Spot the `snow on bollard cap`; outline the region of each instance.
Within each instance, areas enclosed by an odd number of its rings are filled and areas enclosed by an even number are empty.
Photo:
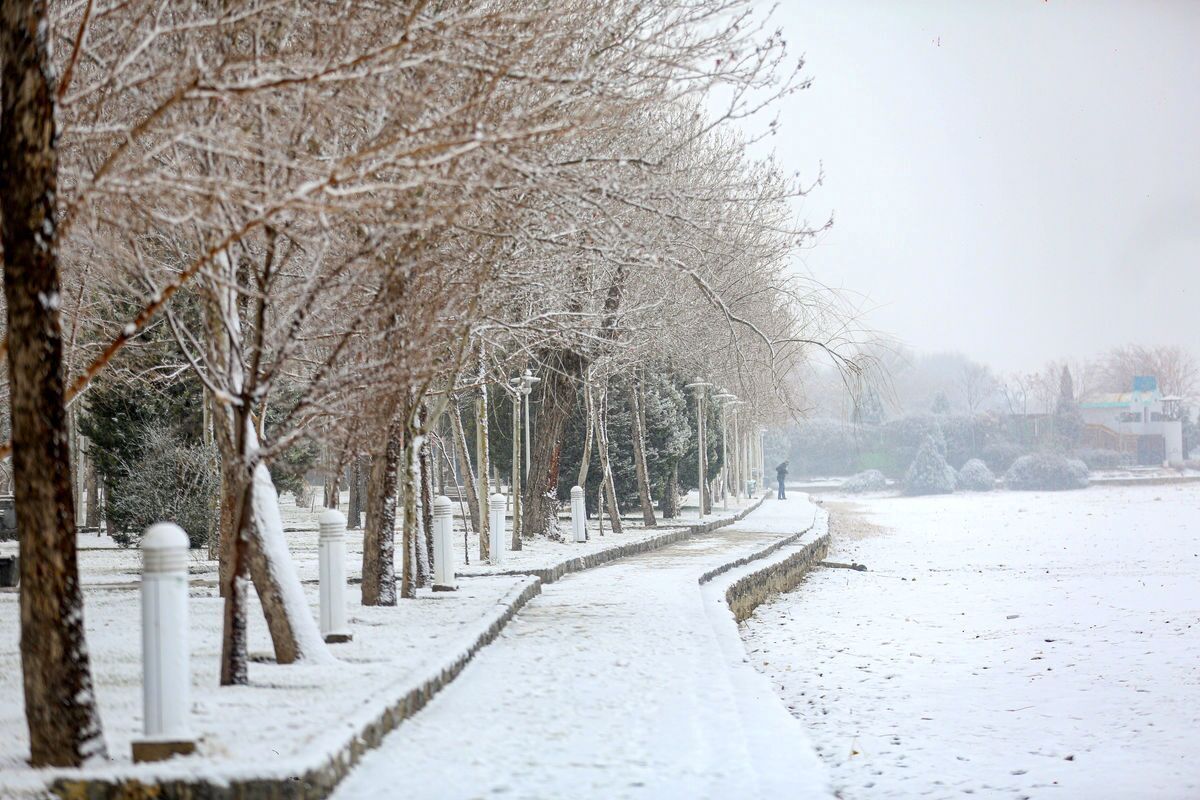
[[[448,517],[452,515],[452,504],[449,498],[444,495],[440,495],[434,500],[433,507],[433,512],[435,517]]]
[[[507,503],[507,499],[504,494],[494,493],[490,498],[490,505],[493,510],[499,508],[503,509]]]
[[[318,516],[319,534],[319,539],[329,539],[340,538],[344,536],[346,528],[346,517],[338,509],[327,509]]]
[[[573,486],[570,491],[572,499],[578,498],[581,499],[584,497],[585,490],[579,486]]]
[[[152,574],[175,573],[186,573],[187,566],[186,562],[189,543],[186,533],[176,524],[167,522],[153,524],[146,530],[141,543],[143,554],[143,572]]]

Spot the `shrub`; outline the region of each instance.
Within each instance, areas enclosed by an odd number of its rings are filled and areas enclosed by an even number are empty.
[[[1089,470],[1114,469],[1123,466],[1123,455],[1118,451],[1107,449],[1085,448],[1076,451],[1075,457],[1085,463]]]
[[[887,489],[887,479],[881,471],[874,469],[870,469],[855,475],[843,482],[841,487],[844,491],[857,493]]]
[[[1006,486],[1011,489],[1024,490],[1064,490],[1086,488],[1089,482],[1087,466],[1081,461],[1052,453],[1038,453],[1020,457],[1014,462],[1005,475]]]
[[[993,473],[981,459],[971,459],[959,470],[957,487],[964,490],[977,491],[989,491],[995,488],[995,478]]]
[[[145,528],[156,522],[169,521],[179,525],[186,532],[191,548],[199,547],[207,542],[209,524],[213,516],[220,481],[215,448],[185,444],[163,428],[148,428],[143,453],[114,484],[108,508],[108,524],[113,539],[122,547],[137,546]]]
[[[956,485],[956,476],[953,468],[947,464],[934,439],[931,435],[918,451],[905,476],[905,493],[911,495],[939,494],[952,493]]]
[[[1026,448],[1016,443],[1005,441],[998,441],[984,447],[982,453],[982,459],[993,472],[1000,473],[1006,472],[1017,459],[1026,454]]]

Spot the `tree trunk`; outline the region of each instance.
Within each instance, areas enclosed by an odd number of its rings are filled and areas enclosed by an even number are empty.
[[[88,759],[107,755],[92,684],[77,565],[75,509],[64,397],[59,275],[55,237],[55,201],[58,168],[51,73],[47,51],[48,21],[46,4],[38,0],[3,0],[0,4],[0,230],[4,258],[15,506],[20,537],[20,600],[21,662],[32,766],[78,766]]]
[[[394,558],[397,484],[402,456],[402,428],[399,421],[393,421],[389,426],[383,451],[372,456],[366,503],[366,522],[363,545],[362,590],[362,605],[392,606],[396,604],[396,582]]]
[[[479,535],[480,561],[489,559],[490,542],[488,512],[490,495],[488,480],[490,465],[488,442],[488,407],[486,386],[480,386],[480,396],[476,401],[476,447],[477,459],[479,518],[477,529]]]
[[[511,438],[512,462],[511,492],[512,508],[512,523],[511,550],[518,551],[522,549],[522,468],[520,419],[521,401],[521,395],[517,394],[512,413],[512,434]]]
[[[362,496],[360,492],[361,487],[360,476],[361,464],[359,456],[355,456],[350,459],[348,480],[349,486],[349,494],[347,510],[347,530],[357,530],[361,524],[361,508]]]
[[[254,585],[272,641],[276,663],[287,664],[302,660],[325,661],[331,659],[305,597],[301,583],[287,548],[277,494],[266,465],[259,462],[250,468],[252,452],[257,450],[259,443],[252,424],[239,411],[229,415],[234,424],[244,426],[245,437],[234,440],[223,426],[217,426],[217,441],[222,450],[222,526],[221,536],[223,553],[227,627],[224,632],[222,676],[239,674],[238,661],[244,658],[244,631],[237,628],[245,624],[245,593],[243,580],[248,576]]]
[[[450,404],[450,414],[453,437],[458,458],[464,474],[460,476],[461,486],[465,491],[472,530],[479,530],[479,504],[476,480],[460,410],[453,400]]]
[[[597,433],[597,444],[602,474],[602,487],[606,500],[604,504],[608,510],[612,529],[614,534],[623,533],[623,528],[615,492],[615,488],[609,458],[609,442],[607,424],[607,386],[601,391],[601,399],[595,405],[595,422]]]
[[[433,463],[429,434],[425,433],[420,438],[420,446],[418,454],[420,481],[420,504],[421,518],[419,550],[420,585],[424,586],[432,582],[433,548]]]
[[[679,488],[678,465],[677,461],[672,464],[668,479],[664,484],[660,500],[663,519],[673,519],[679,516]]]
[[[405,438],[401,459],[402,468],[403,519],[401,552],[403,556],[400,585],[400,597],[407,599],[416,598],[416,564],[417,548],[416,544],[418,527],[417,500],[419,489],[416,482],[416,446],[414,431],[410,429]]]
[[[644,436],[644,421],[636,381],[632,378],[629,382],[629,394],[631,411],[633,446],[640,504],[646,527],[656,527],[657,523],[651,498],[651,491],[647,466]]]
[[[94,529],[99,532],[101,519],[99,508],[99,482],[94,461],[90,456],[90,451],[87,461],[85,485],[86,495],[86,513],[85,524],[90,529]],[[89,451],[93,445],[89,444]]]
[[[594,427],[593,422],[592,397],[590,381],[590,371],[584,377],[584,384],[582,388],[582,392],[584,399],[585,421],[585,440],[576,486],[585,487],[589,470],[593,444],[593,437]]]
[[[570,350],[561,349],[542,353],[541,362],[547,366],[542,383],[542,399],[536,412],[522,521],[523,533],[527,538],[557,532],[557,516],[559,503],[557,495],[562,438],[566,422],[576,404],[576,381],[582,370],[583,358]]]

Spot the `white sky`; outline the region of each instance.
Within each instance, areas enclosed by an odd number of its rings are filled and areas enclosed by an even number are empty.
[[[1130,341],[1180,344],[1200,351],[1200,0],[956,0],[936,1],[783,0],[774,16],[794,54],[805,53],[813,88],[789,97],[780,108],[781,134],[768,140],[785,166],[810,176],[823,161],[826,179],[801,209],[813,224],[835,211],[836,225],[803,260],[820,280],[863,293],[870,325],[920,350],[958,350],[1003,370],[1034,367],[1053,357],[1087,355]]]

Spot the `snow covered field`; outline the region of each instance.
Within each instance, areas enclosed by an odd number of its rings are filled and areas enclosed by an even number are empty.
[[[871,571],[819,569],[795,591],[758,610],[742,631],[753,662],[766,674],[813,738],[843,798],[923,797],[1200,798],[1200,485],[1176,486],[1099,487],[1068,493],[1001,492],[921,498],[824,496],[834,515],[835,540],[830,560],[866,563]]]

